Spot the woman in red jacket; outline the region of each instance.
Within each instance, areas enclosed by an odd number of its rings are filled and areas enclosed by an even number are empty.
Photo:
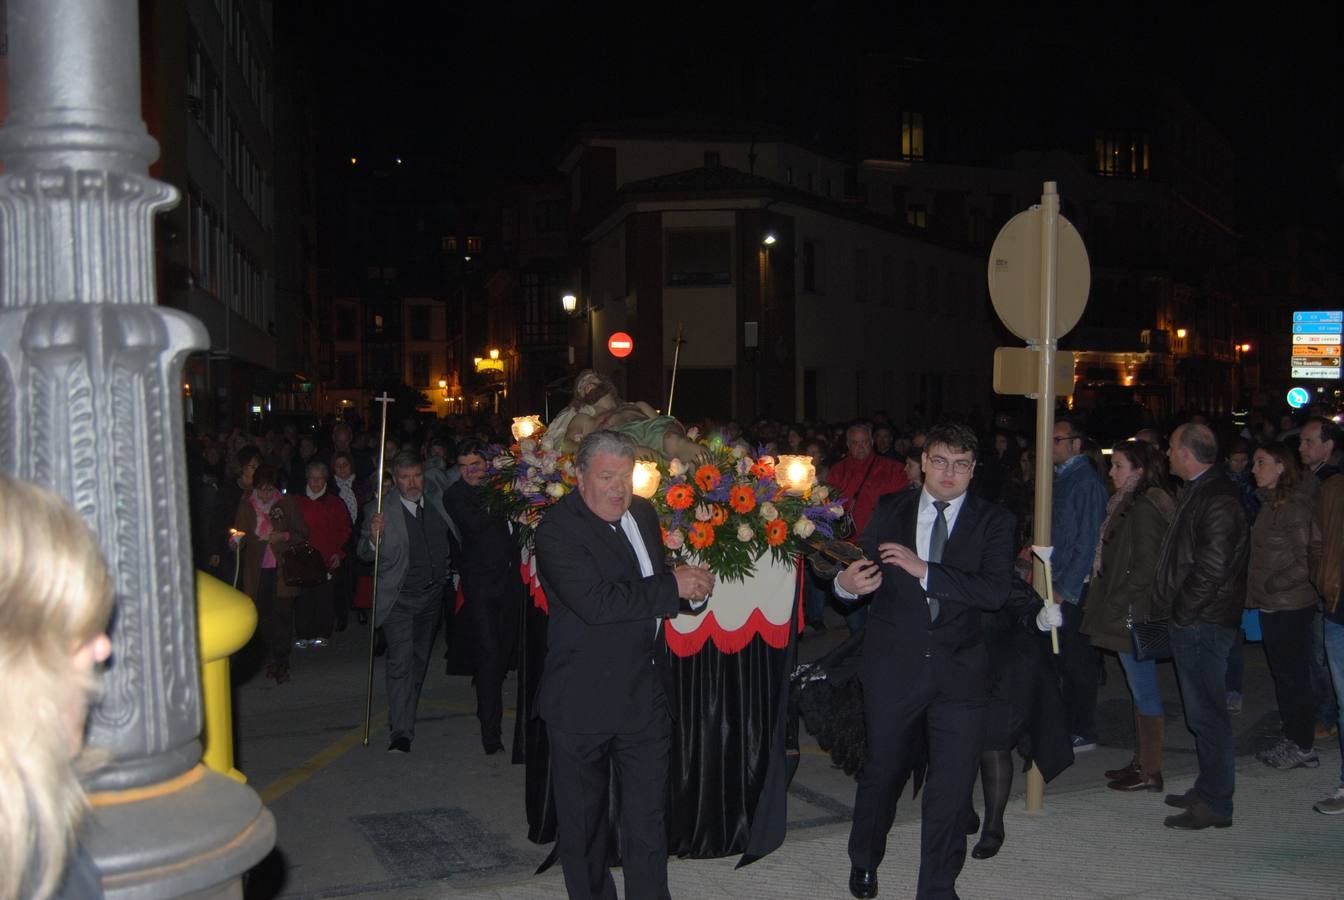
[[[351,528],[350,515],[345,503],[328,489],[329,472],[326,463],[315,459],[306,465],[304,490],[297,500],[309,533],[308,540],[321,554],[327,564],[328,578],[317,586],[303,588],[295,607],[295,649],[326,647],[332,635],[334,608],[333,604],[334,572],[340,567]]]

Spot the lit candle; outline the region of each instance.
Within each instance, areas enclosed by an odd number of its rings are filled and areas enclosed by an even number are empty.
[[[651,498],[658,489],[661,479],[661,475],[656,463],[649,461],[636,461],[632,476],[632,487],[635,494],[646,499]]]
[[[537,415],[514,417],[511,428],[511,432],[515,440],[523,440],[534,436],[544,428]]]
[[[781,455],[776,465],[776,478],[784,489],[789,492],[801,494],[810,488],[815,482],[815,467],[810,456]]]

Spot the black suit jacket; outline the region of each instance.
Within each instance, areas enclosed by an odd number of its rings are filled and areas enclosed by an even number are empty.
[[[988,695],[989,667],[981,624],[981,612],[999,610],[1010,596],[1015,522],[1009,511],[968,493],[959,512],[940,563],[929,563],[928,594],[940,601],[940,617],[931,623],[925,592],[918,580],[895,565],[882,565],[883,583],[873,595],[864,650],[863,678],[866,691],[897,697],[904,686],[914,684],[929,664],[942,697],[974,700]],[[921,490],[914,489],[882,496],[859,541],[869,560],[880,560],[878,544],[894,541],[915,550],[917,521]]]
[[[645,579],[623,531],[598,518],[574,490],[548,510],[535,536],[538,573],[549,603],[548,649],[538,694],[538,714],[553,728],[580,734],[634,733],[649,727],[657,699],[666,698],[665,709],[673,713],[671,678],[664,641],[655,629],[656,619],[675,615],[680,608],[675,578],[664,567],[664,554],[656,513],[648,501],[635,497],[630,508],[644,540],[655,574]]]
[[[459,558],[457,567],[468,597],[478,590],[496,593],[501,586],[518,583],[519,552],[517,542],[509,530],[507,520],[503,515],[489,513],[481,504],[479,492],[461,479],[452,483],[444,493],[444,505],[450,517],[460,530],[463,551]]]

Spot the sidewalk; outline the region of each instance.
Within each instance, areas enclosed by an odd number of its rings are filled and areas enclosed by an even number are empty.
[[[278,849],[249,878],[247,897],[564,898],[559,866],[539,876],[532,874],[550,849],[526,840],[522,767],[509,764],[507,752],[486,758],[481,750],[469,679],[445,676],[437,656],[426,683],[417,735],[411,755],[385,753],[381,660],[375,671],[374,723],[368,747],[361,746],[367,652],[361,632],[344,632],[327,650],[294,652],[292,681],[279,687],[253,674],[237,690],[238,764],[278,818]],[[1128,762],[1132,737],[1128,699],[1118,665],[1110,659],[1098,711],[1100,745],[1048,786],[1044,811],[1033,815],[1024,811],[1025,780],[1018,778],[1007,816],[1008,841],[992,861],[968,860],[957,886],[962,897],[1178,898],[1344,897],[1344,817],[1325,817],[1310,808],[1337,784],[1341,761],[1334,738],[1322,743],[1320,769],[1271,771],[1249,756],[1278,732],[1271,685],[1259,645],[1247,645],[1245,711],[1234,719],[1240,753],[1234,827],[1185,834],[1161,826],[1171,812],[1158,794],[1127,795],[1105,789],[1100,772]],[[847,897],[848,860],[845,850],[854,785],[803,733],[802,761],[790,792],[789,835],[781,850],[747,868],[735,870],[736,859],[671,861],[669,872],[673,896],[688,898]],[[913,897],[918,856],[919,812],[908,796],[902,800],[880,876],[882,897]],[[1168,710],[1167,790],[1181,792],[1194,781],[1193,740],[1184,727],[1171,666],[1159,667]],[[800,656],[812,659],[841,639],[842,626],[804,642]],[[505,689],[510,707],[516,682],[511,675]]]

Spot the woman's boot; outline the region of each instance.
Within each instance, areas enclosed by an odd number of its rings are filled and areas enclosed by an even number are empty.
[[[984,798],[984,812],[981,838],[972,850],[972,856],[977,859],[988,859],[998,853],[1003,844],[1005,836],[1004,816],[1013,778],[1013,762],[1010,750],[986,751],[982,754],[981,775]]]
[[[1161,715],[1157,716],[1138,716],[1139,748],[1139,771],[1130,776],[1107,783],[1111,789],[1130,792],[1141,791],[1161,792],[1165,789],[1161,770],[1165,725],[1165,717]]]
[[[1131,778],[1140,771],[1140,734],[1139,715],[1135,707],[1134,714],[1135,736],[1134,744],[1135,746],[1133,758],[1124,768],[1108,770],[1103,773],[1106,780],[1111,781]]]

